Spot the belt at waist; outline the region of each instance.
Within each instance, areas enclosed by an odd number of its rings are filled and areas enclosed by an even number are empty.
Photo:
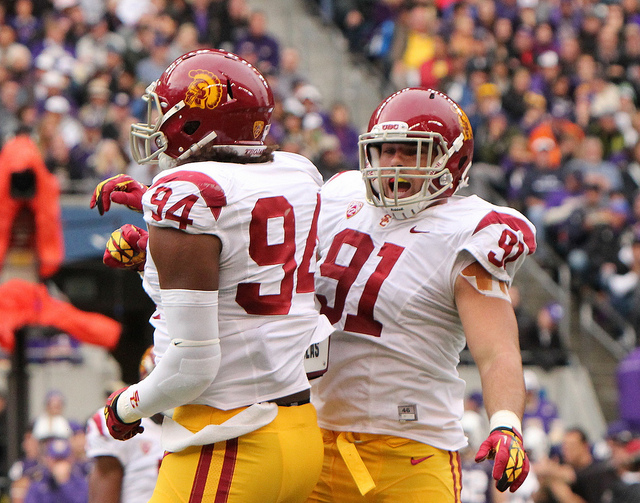
[[[272,402],[280,406],[288,407],[291,406],[297,406],[306,404],[310,403],[310,388],[302,391],[286,396],[271,400],[268,402]]]

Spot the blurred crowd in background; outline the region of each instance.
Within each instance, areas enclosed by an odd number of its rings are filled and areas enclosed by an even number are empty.
[[[500,0],[478,1],[431,0],[315,0],[325,20],[339,25],[348,39],[350,49],[358,58],[376,65],[394,90],[408,85],[434,87],[447,93],[467,111],[474,131],[475,147],[472,181],[478,189],[488,186],[511,205],[523,211],[538,228],[539,247],[535,259],[552,270],[558,259],[570,264],[575,292],[593,291],[610,301],[636,328],[640,328],[640,195],[640,114],[637,108],[640,89],[640,8],[636,0],[607,1],[579,0]]]
[[[392,91],[409,85],[439,88],[459,103],[469,116],[475,135],[474,166],[471,173],[473,189],[488,199],[503,201],[524,212],[538,228],[538,262],[553,273],[560,261],[571,267],[573,292],[578,296],[590,291],[605,299],[640,332],[640,48],[640,6],[637,0],[604,1],[586,0],[306,0],[311,12],[343,31],[354,64],[367,66],[383,88]],[[255,65],[271,83],[277,101],[268,141],[283,150],[300,153],[313,160],[326,180],[339,171],[358,168],[358,137],[367,124],[352,124],[350,103],[332,102],[304,75],[304,53],[284,45],[269,26],[269,11],[252,10],[245,0],[10,0],[0,3],[0,147],[17,134],[29,134],[37,144],[50,172],[55,175],[64,194],[89,195],[99,181],[122,172],[148,184],[157,172],[133,162],[129,150],[129,124],[146,119],[147,106],[140,98],[146,89],[178,55],[203,47],[216,47],[235,52]],[[520,325],[523,355],[544,368],[566,363],[568,358],[557,332],[564,313],[561,306],[551,302],[535,314],[518,307],[518,291],[512,291]],[[632,427],[616,425],[608,434],[609,448],[596,452],[581,432],[565,428],[544,446],[540,459],[562,458],[565,440],[584,447],[598,459],[612,459],[619,445],[621,459],[640,452]],[[563,490],[555,475],[562,473],[555,465],[540,466],[538,478],[545,494]],[[639,467],[614,460],[605,466],[622,471]],[[59,443],[50,452],[52,458],[71,456]],[[573,466],[574,474],[589,464],[582,459]],[[535,501],[564,501],[556,494]]]
[[[540,245],[535,259],[552,269],[559,259],[570,264],[576,293],[586,288],[605,297],[638,328],[640,324],[640,196],[640,113],[637,108],[640,85],[640,8],[636,0],[608,1],[575,0],[306,0],[324,21],[342,28],[354,61],[377,68],[384,88],[392,91],[407,86],[430,86],[446,92],[467,111],[475,133],[473,184],[482,196],[500,197],[526,214],[537,227]],[[301,70],[303,55],[294,47],[284,46],[269,28],[268,12],[250,9],[245,0],[12,0],[0,6],[0,143],[21,131],[29,130],[65,193],[89,194],[97,182],[121,172],[149,183],[155,172],[132,162],[129,151],[129,125],[147,113],[141,94],[174,58],[202,46],[228,49],[253,63],[267,76],[277,96],[269,142],[284,150],[301,153],[316,162],[325,179],[344,169],[357,169],[357,138],[367,125],[351,123],[349,103],[330,102]]]

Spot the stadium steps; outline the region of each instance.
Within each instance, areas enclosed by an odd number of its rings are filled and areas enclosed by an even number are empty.
[[[334,101],[342,101],[349,107],[354,125],[363,132],[366,127],[371,114],[383,98],[389,93],[382,89],[381,76],[376,74],[370,66],[360,63],[350,55],[344,37],[336,27],[325,23],[312,10],[305,0],[248,0],[248,5],[254,10],[263,10],[267,16],[268,32],[278,39],[282,48],[289,46],[297,48],[301,55],[300,73],[308,78],[309,82],[319,89],[323,97],[322,109],[329,110]]]
[[[590,376],[597,393],[601,407],[607,421],[612,421],[618,418],[618,389],[616,379],[616,371],[620,360],[627,354],[627,350],[608,335],[594,320],[588,304],[574,301],[574,307],[572,311],[572,324],[574,328],[571,332],[571,348],[576,356],[589,371]]]

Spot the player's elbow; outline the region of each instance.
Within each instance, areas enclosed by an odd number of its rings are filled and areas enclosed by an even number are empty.
[[[162,393],[170,397],[178,403],[183,404],[189,403],[199,397],[213,382],[220,368],[221,356],[219,340],[215,339],[207,342],[199,342],[180,340],[174,340],[170,346],[173,359],[177,360],[174,372],[161,381],[158,385]]]

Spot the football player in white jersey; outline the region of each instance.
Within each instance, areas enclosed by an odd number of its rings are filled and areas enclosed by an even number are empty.
[[[322,311],[333,324],[327,373],[314,382],[312,397],[324,435],[325,455],[323,473],[309,502],[413,502],[452,503],[461,501],[460,451],[467,443],[461,424],[465,384],[456,371],[460,352],[467,343],[480,372],[485,407],[490,417],[491,431],[476,455],[476,461],[494,459],[492,475],[499,490],[516,490],[528,474],[528,462],[520,435],[525,393],[516,321],[507,290],[525,257],[536,249],[535,230],[529,221],[514,209],[492,205],[476,196],[462,197],[454,193],[466,184],[473,153],[473,134],[466,114],[447,96],[435,90],[414,88],[399,91],[383,101],[371,116],[368,131],[360,137],[360,172],[344,172],[327,181],[321,191],[322,205],[318,227],[320,257],[316,274],[316,290]]]
[[[162,439],[166,451],[151,502],[218,501],[250,503],[305,501],[317,481],[322,465],[322,443],[302,358],[309,345],[325,339],[333,329],[324,316],[319,315],[314,302],[314,282],[316,235],[321,177],[313,164],[299,155],[271,151],[264,143],[273,109],[273,97],[265,78],[247,62],[233,54],[215,50],[198,50],[179,57],[147,90],[148,122],[132,125],[132,153],[138,163],[160,162],[164,169],[148,189],[131,181],[98,187],[91,205],[105,211],[113,198],[143,211],[149,230],[143,285],[158,307],[152,319],[157,366],[147,378],[110,396],[105,411],[107,425],[113,437],[126,440],[141,431],[140,419],[173,408],[172,418],[164,417]]]
[[[156,483],[158,472],[164,451],[161,446],[161,415],[156,415],[151,418],[143,418],[141,424],[145,431],[126,442],[119,441],[110,436],[102,409],[92,416],[87,423],[86,448],[87,456],[93,460],[91,471],[89,475],[89,503],[147,503],[151,497]],[[140,378],[143,379],[155,367],[152,346],[145,351],[140,363]]]

